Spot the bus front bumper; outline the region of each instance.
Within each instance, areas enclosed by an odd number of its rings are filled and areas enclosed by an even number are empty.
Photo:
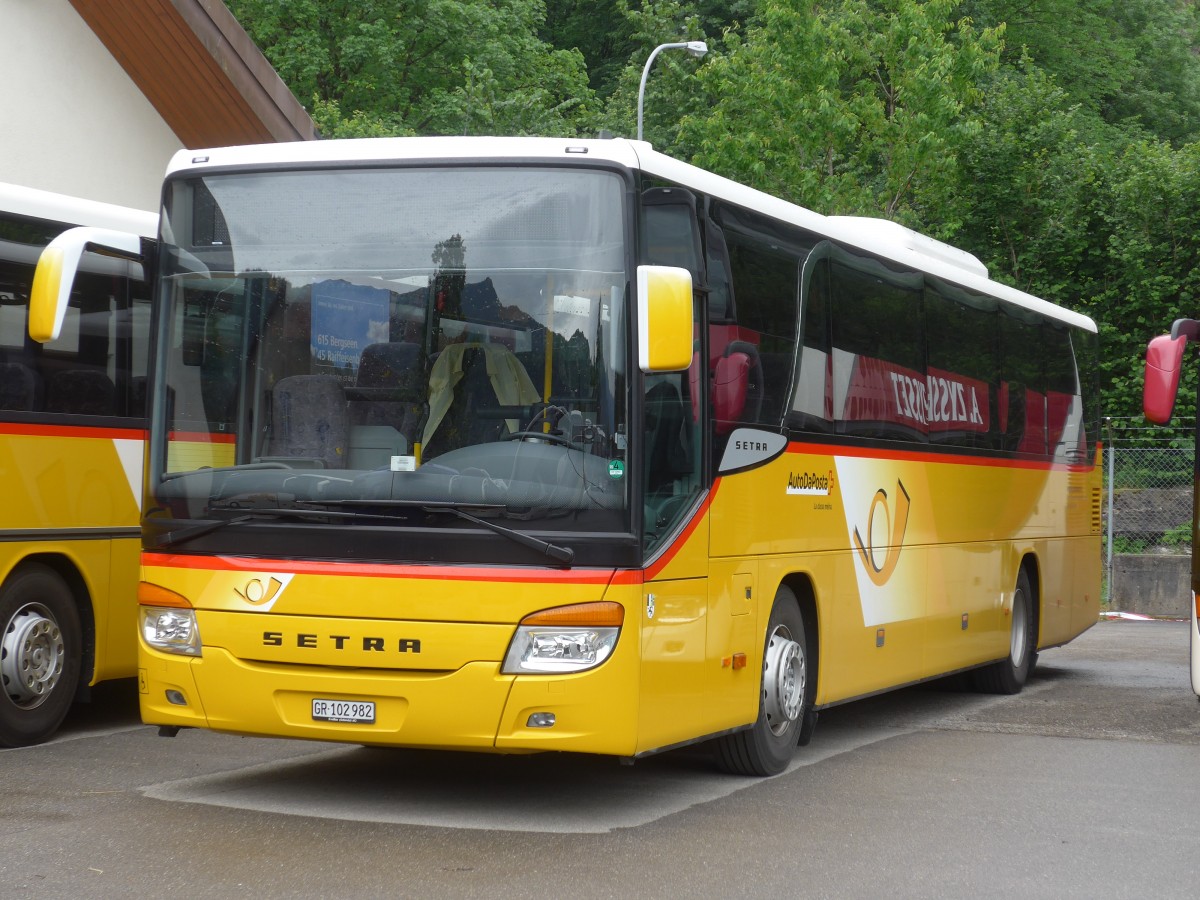
[[[636,664],[619,652],[596,669],[571,675],[541,676],[503,675],[496,661],[470,662],[451,672],[351,669],[256,663],[238,659],[220,647],[205,647],[201,658],[182,657],[153,650],[142,644],[139,649],[139,689],[142,720],[151,725],[204,728],[234,734],[347,742],[366,745],[508,752],[559,750],[628,756],[636,752],[637,705],[614,702],[615,698],[636,696]],[[338,709],[360,714],[370,705],[372,722],[327,721],[316,718],[321,706],[313,701],[339,702]]]

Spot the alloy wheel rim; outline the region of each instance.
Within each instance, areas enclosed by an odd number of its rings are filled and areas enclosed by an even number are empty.
[[[1027,649],[1028,613],[1024,592],[1018,589],[1014,595],[1012,615],[1013,618],[1010,651],[1011,664],[1018,669],[1023,663]]]
[[[763,704],[768,729],[777,737],[787,731],[791,724],[799,719],[803,706],[806,682],[803,649],[799,643],[791,639],[791,633],[785,626],[779,625],[768,639],[764,661]]]
[[[36,708],[51,695],[62,677],[66,656],[61,630],[49,610],[40,604],[32,603],[20,608],[9,621],[0,640],[0,679],[4,692],[17,707],[28,709]]]

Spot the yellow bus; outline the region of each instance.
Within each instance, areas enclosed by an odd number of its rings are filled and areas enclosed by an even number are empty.
[[[1169,334],[1156,337],[1149,342],[1147,349],[1143,390],[1143,410],[1147,419],[1156,424],[1167,425],[1172,417],[1182,371],[1184,353],[1189,341],[1200,342],[1200,320],[1181,318],[1174,322]],[[1193,487],[1193,515],[1191,571],[1192,601],[1189,610],[1189,672],[1191,689],[1200,698],[1200,561],[1195,550],[1197,534],[1200,530],[1200,469],[1196,469]],[[1195,446],[1200,450],[1200,419],[1198,419]],[[1196,410],[1200,411],[1200,394],[1198,394]]]
[[[88,253],[82,257],[56,341],[41,344],[28,339],[26,320],[34,270],[43,247],[65,230],[81,225],[119,229],[151,240],[159,218],[151,213],[0,183],[0,479],[4,493],[0,517],[0,746],[21,746],[45,740],[58,728],[73,700],[98,681],[136,674],[136,610],[150,302],[139,264]]]
[[[167,169],[156,292],[157,331],[144,515],[139,660],[142,719],[170,735],[182,728],[381,745],[503,752],[570,751],[632,758],[709,740],[730,772],[766,775],[783,771],[825,707],[960,671],[986,691],[1020,691],[1040,650],[1070,641],[1098,619],[1100,562],[1095,326],[1089,319],[991,281],[975,257],[884,221],[820,216],[625,140],[407,138],[184,151]],[[46,265],[46,305],[53,311],[59,264]]]

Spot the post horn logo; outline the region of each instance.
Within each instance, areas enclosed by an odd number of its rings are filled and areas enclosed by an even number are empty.
[[[890,578],[898,563],[906,530],[911,498],[898,478],[895,514],[893,519],[887,492],[882,488],[877,490],[870,505],[866,530],[867,540],[865,546],[857,526],[853,535],[854,543],[868,576],[876,586],[883,586]],[[889,536],[885,557],[881,563],[877,561],[877,552],[873,546],[874,519],[878,511],[886,518],[885,531]]]
[[[274,577],[269,577],[268,582],[265,586],[261,578],[252,578],[241,591],[235,587],[234,591],[241,600],[251,605],[258,606],[273,601],[283,586],[282,582]]]

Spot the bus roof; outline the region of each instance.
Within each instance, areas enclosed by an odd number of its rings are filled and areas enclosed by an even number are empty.
[[[57,222],[72,226],[89,226],[110,228],[135,233],[144,237],[154,237],[157,233],[158,215],[150,212],[12,184],[0,182],[0,211]]]
[[[991,279],[984,264],[967,252],[887,220],[863,217],[825,216],[655,151],[649,143],[623,139],[585,139],[522,137],[401,137],[293,142],[178,151],[168,165],[167,176],[185,171],[235,167],[300,166],[340,163],[382,164],[407,161],[551,160],[604,161],[659,177],[820,234],[836,242],[863,250],[956,284],[1038,312],[1072,326],[1096,333],[1097,327],[1092,319]]]

